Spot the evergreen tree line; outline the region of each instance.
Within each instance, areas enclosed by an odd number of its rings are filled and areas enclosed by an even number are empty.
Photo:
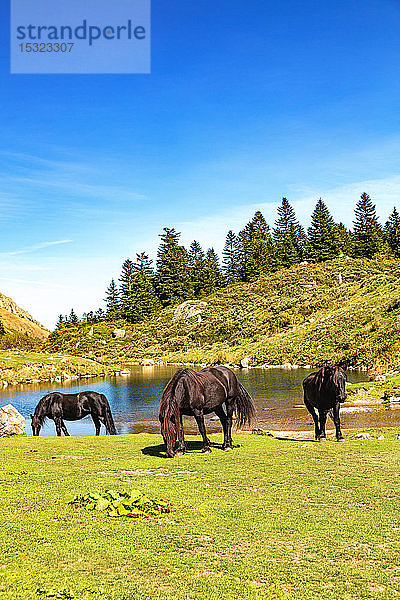
[[[188,251],[180,242],[180,233],[172,228],[164,228],[158,250],[155,268],[145,251],[136,255],[136,260],[125,259],[118,282],[113,279],[105,292],[106,311],[99,310],[94,313],[87,313],[82,320],[89,323],[101,320],[115,320],[121,318],[133,323],[147,320],[159,312],[162,308],[192,299],[200,299],[222,288],[238,282],[251,282],[262,276],[304,261],[321,262],[343,255],[370,258],[379,253],[386,253],[400,259],[400,216],[395,207],[384,226],[380,224],[376,212],[376,208],[368,194],[363,193],[356,205],[352,231],[342,223],[336,223],[324,201],[319,198],[311,217],[311,224],[306,233],[298,221],[294,209],[285,197],[277,209],[277,217],[272,231],[261,212],[257,211],[249,223],[237,234],[230,230],[227,235],[223,252],[222,266],[216,253],[212,247],[205,252],[197,241],[193,241]],[[79,320],[72,310],[69,317],[60,317],[60,325],[76,324]]]

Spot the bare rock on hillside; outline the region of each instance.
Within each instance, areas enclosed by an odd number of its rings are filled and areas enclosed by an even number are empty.
[[[206,306],[207,306],[207,302],[201,301],[189,300],[177,306],[175,310],[172,318],[173,322],[182,320],[186,320],[193,317],[197,317],[198,324],[202,321],[202,313]]]
[[[25,424],[25,420],[23,416],[10,404],[0,408],[0,436],[11,435],[15,434],[19,435],[24,433]]]
[[[114,339],[120,339],[124,338],[126,334],[126,330],[122,329],[116,329],[118,328],[114,329],[113,334],[112,334]]]

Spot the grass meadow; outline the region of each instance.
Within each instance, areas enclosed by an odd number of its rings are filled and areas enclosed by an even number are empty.
[[[372,432],[373,440],[355,440],[348,432],[346,443],[285,440],[242,433],[234,435],[235,451],[226,454],[220,448],[222,434],[212,435],[213,453],[203,456],[199,437],[191,437],[187,455],[165,460],[160,436],[146,434],[106,437],[36,438],[25,436],[0,439],[0,600],[35,600],[44,598],[126,600],[193,600],[322,599],[326,600],[389,599],[400,597],[400,443],[394,430],[386,430],[384,440],[377,439],[382,432]],[[152,498],[171,501],[175,511],[154,519],[111,518],[102,512],[70,507],[68,503],[78,494],[105,489],[142,491]]]

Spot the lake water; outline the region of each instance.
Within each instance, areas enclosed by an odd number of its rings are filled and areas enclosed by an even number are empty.
[[[118,433],[122,434],[144,432],[159,433],[158,410],[163,388],[178,367],[168,366],[142,367],[130,365],[131,375],[71,382],[60,384],[50,383],[38,385],[25,385],[11,386],[0,390],[0,407],[10,403],[27,419],[26,433],[31,434],[29,414],[33,412],[36,405],[42,396],[54,390],[70,393],[89,390],[105,394],[109,401],[112,410]],[[304,369],[272,369],[268,370],[256,369],[234,371],[252,396],[257,406],[258,427],[274,430],[313,430],[313,425],[311,417],[304,407],[302,397],[302,380],[312,371]],[[343,428],[366,427],[400,426],[400,410],[383,408],[369,412],[343,413],[341,417]],[[89,416],[78,422],[65,422],[70,435],[94,435],[94,426]],[[348,371],[348,380],[353,383],[368,380],[368,373],[358,371]],[[49,420],[41,430],[41,435],[56,435],[53,421]],[[221,430],[219,421],[214,421],[207,417],[207,428],[209,432]],[[185,418],[185,429],[189,433],[198,432],[194,420]],[[102,433],[106,432],[102,426]]]

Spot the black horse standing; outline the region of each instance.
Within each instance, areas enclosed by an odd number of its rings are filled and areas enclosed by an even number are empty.
[[[69,434],[63,420],[72,421],[81,419],[90,414],[93,420],[96,431],[96,436],[100,435],[101,422],[105,425],[107,432],[112,435],[116,435],[116,431],[110,407],[107,398],[102,394],[91,391],[86,391],[75,394],[65,394],[57,392],[53,392],[48,394],[41,399],[35,408],[34,415],[31,415],[31,423],[33,435],[38,436],[41,428],[46,417],[51,418],[55,424],[57,435],[61,437],[61,430],[67,437]]]
[[[211,366],[196,372],[188,368],[177,371],[171,379],[164,390],[161,398],[159,419],[161,423],[161,430],[166,446],[167,457],[172,457],[176,454],[183,454],[186,450],[183,426],[183,415],[194,416],[203,439],[204,446],[202,452],[211,452],[209,439],[206,434],[204,415],[214,412],[220,418],[224,432],[223,450],[232,450],[232,442],[231,433],[233,413],[236,412],[238,427],[242,427],[246,422],[251,423],[255,414],[255,409],[252,399],[235,375],[229,368],[222,366]],[[177,438],[179,445],[175,453],[175,445]]]
[[[330,367],[326,366],[321,368],[318,372],[311,374],[303,380],[304,396],[304,401],[305,405],[311,414],[315,424],[315,438],[319,441],[326,439],[325,427],[328,411],[335,424],[337,441],[344,440],[340,427],[340,419],[339,415],[340,403],[344,402],[346,395],[345,391],[346,375],[345,371],[339,366]]]

